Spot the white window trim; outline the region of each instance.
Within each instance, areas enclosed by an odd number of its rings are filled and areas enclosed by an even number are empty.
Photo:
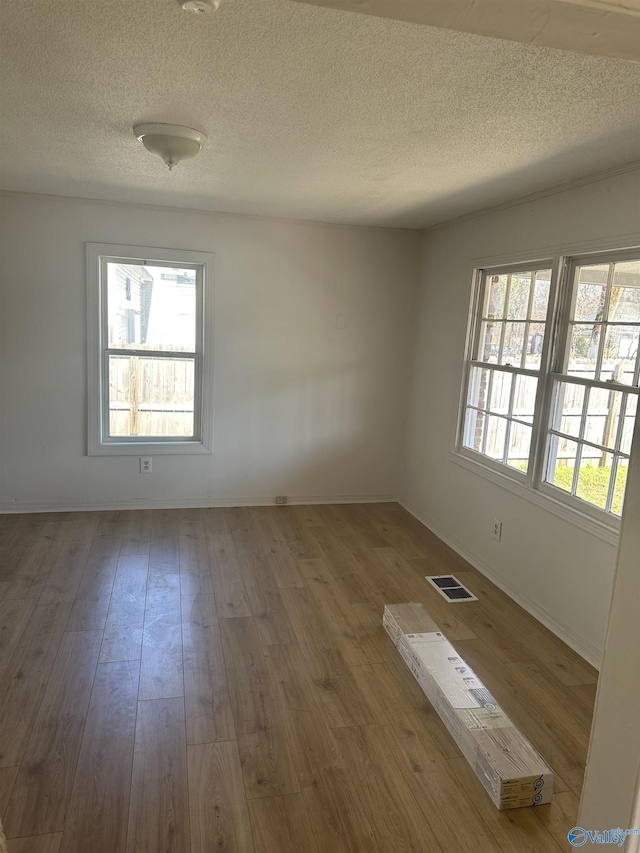
[[[213,316],[213,290],[214,254],[183,250],[98,243],[86,243],[87,315],[87,356],[88,360],[87,405],[88,421],[87,456],[100,456],[211,454],[213,447]],[[200,388],[201,392],[195,406],[196,430],[197,438],[184,440],[171,439],[150,441],[146,438],[121,441],[107,441],[104,437],[103,417],[104,399],[102,380],[103,333],[104,291],[101,280],[102,258],[117,259],[147,263],[157,262],[162,263],[197,265],[202,267],[203,278],[202,309],[197,334],[202,342],[201,373],[196,382],[196,389]]]
[[[457,402],[454,437],[449,456],[450,460],[575,525],[612,544],[617,544],[621,520],[543,481],[542,473],[546,460],[546,442],[552,402],[553,371],[564,352],[560,347],[566,343],[566,323],[570,306],[559,302],[571,293],[566,281],[571,260],[628,252],[637,252],[640,247],[640,233],[635,232],[622,238],[556,245],[534,252],[516,252],[473,260],[470,272],[471,291],[460,385],[460,395]],[[476,341],[477,313],[481,296],[481,278],[484,270],[505,267],[527,269],[550,263],[550,259],[552,263],[552,284],[549,301],[547,337],[539,378],[538,401],[542,400],[541,415],[533,426],[532,444],[535,448],[533,463],[525,474],[464,447],[462,443],[468,383],[469,365]]]

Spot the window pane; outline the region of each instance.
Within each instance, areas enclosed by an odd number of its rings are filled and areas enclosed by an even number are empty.
[[[529,423],[533,423],[538,380],[534,377],[530,377],[517,375],[514,395],[512,416]]]
[[[177,269],[161,266],[108,262],[107,267],[107,298],[108,348],[131,349],[147,349],[194,352],[196,347],[196,274],[194,269]]]
[[[625,416],[620,450],[626,454],[630,454],[631,450],[636,413],[637,411],[638,399],[635,394],[627,394],[627,399]]]
[[[609,321],[622,322],[640,322],[640,285],[634,288],[614,286],[612,290],[609,317]]]
[[[599,388],[590,388],[584,439],[588,441],[614,449],[616,443],[622,396],[622,392],[613,392]]]
[[[531,318],[535,320],[546,320],[550,290],[551,270],[537,271],[536,277],[533,303],[532,306]]]
[[[640,261],[630,261],[632,262],[616,263],[615,268],[609,315],[609,321],[628,322],[640,322]]]
[[[576,491],[578,497],[602,509],[606,507],[612,464],[612,455],[604,454],[596,448],[592,448],[588,445],[583,445],[581,462]]]
[[[507,317],[513,320],[523,320],[527,318],[532,273],[514,273],[511,277],[511,283],[509,295]]]
[[[490,410],[497,413],[508,414],[512,379],[512,375],[508,373],[504,373],[500,371],[493,371],[493,380],[491,392],[490,406]]]
[[[467,399],[467,403],[480,409],[487,409],[487,399],[489,380],[492,371],[488,369],[475,367],[471,367],[469,378],[469,383]]]
[[[576,296],[573,314],[573,319],[577,321],[599,321],[603,319],[604,306],[606,293],[606,287],[609,270],[609,264],[578,268],[578,283],[576,291]]]
[[[633,384],[640,334],[640,328],[632,326],[618,325],[608,325],[606,329],[602,366],[599,379],[605,380],[612,379],[617,382],[625,384]]]
[[[516,323],[506,322],[505,329],[504,344],[500,359],[500,364],[510,365],[516,367],[520,367],[522,363],[524,345],[525,323],[521,322]]]
[[[468,408],[466,411],[464,429],[463,446],[478,452],[482,452],[482,445],[484,433],[486,428],[487,416],[482,412],[478,412],[477,410]]]
[[[111,436],[189,437],[194,435],[194,359],[147,358],[132,356],[109,356],[109,416]]]
[[[552,422],[552,428],[572,436],[579,437],[585,392],[585,386],[568,383],[557,383],[555,395],[554,414]]]
[[[479,348],[477,358],[479,360],[491,363],[497,363],[499,352],[502,323],[496,323],[486,322],[482,324]]]
[[[508,275],[494,275],[486,278],[485,304],[483,316],[486,318],[504,318],[505,299]]]
[[[530,323],[526,345],[525,362],[525,368],[533,370],[539,370],[540,368],[543,346],[545,329],[545,325],[540,323]]]
[[[557,437],[552,435],[550,438],[550,447],[548,473],[546,479],[555,486],[567,492],[571,492],[577,452],[577,443],[564,438]]]
[[[629,461],[628,459],[619,458],[617,468],[611,511],[619,517],[622,513],[627,477]]]
[[[577,325],[572,328],[571,333],[568,370],[568,375],[576,375],[585,378],[595,378],[595,373],[601,327],[597,325]]]
[[[498,461],[502,461],[504,456],[507,423],[506,419],[499,417],[489,416],[488,421],[487,430],[486,455]]]
[[[528,462],[530,449],[532,429],[527,426],[512,422],[511,426],[508,457],[507,464],[526,473],[528,469]]]

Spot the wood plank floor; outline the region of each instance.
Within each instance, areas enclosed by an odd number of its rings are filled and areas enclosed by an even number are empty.
[[[4,516],[0,520],[0,809],[11,853],[359,853],[439,852],[518,853],[570,850],[565,834],[576,822],[598,673],[396,504],[102,512]],[[420,601],[558,774],[553,804],[501,813],[496,810],[381,627],[384,603]],[[450,607],[424,580],[423,575],[453,572],[478,596],[479,601]]]

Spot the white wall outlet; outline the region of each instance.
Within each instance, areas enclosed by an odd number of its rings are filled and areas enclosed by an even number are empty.
[[[278,505],[283,505],[287,504],[288,499],[287,496],[281,495],[275,497],[275,504]]]
[[[152,473],[152,457],[140,457],[140,473]]]
[[[493,537],[498,543],[501,539],[502,527],[502,521],[498,519],[494,519],[493,524]]]

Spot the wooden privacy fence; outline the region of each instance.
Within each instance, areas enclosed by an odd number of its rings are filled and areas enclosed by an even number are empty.
[[[602,430],[596,427],[595,431],[603,436],[595,442],[614,449],[621,403],[621,393],[610,392],[602,396],[599,407],[592,396],[587,415],[589,423],[602,422]],[[574,422],[572,434],[576,431],[575,422],[582,417],[584,386],[572,383],[569,375],[564,385],[562,401],[562,418]],[[522,383],[514,399],[514,416],[522,418],[523,414],[532,415],[535,407],[536,385]],[[512,433],[509,452],[511,462],[528,459],[530,450],[528,433],[522,431]],[[612,362],[603,362],[602,370],[604,375],[610,373],[613,380],[618,383],[628,382],[633,376],[633,362],[629,370],[628,363]],[[498,422],[494,419],[490,423],[486,447],[488,455],[501,457],[504,445],[497,427]],[[609,454],[587,444],[582,448],[582,458],[603,466],[611,464]],[[560,440],[557,450],[557,464],[564,465],[571,463],[575,455],[567,445],[567,440]],[[572,376],[584,373],[589,377],[593,368],[584,360],[584,370],[580,359],[572,361]],[[476,433],[481,436],[484,425],[484,416],[480,413],[476,427]],[[556,428],[561,428],[559,421]]]
[[[195,364],[193,359],[182,359],[148,358],[136,356],[111,356],[109,374],[109,411],[111,435],[124,436],[192,436],[194,427],[194,380]]]

